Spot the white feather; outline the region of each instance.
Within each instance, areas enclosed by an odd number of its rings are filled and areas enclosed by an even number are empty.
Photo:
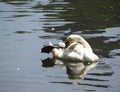
[[[93,62],[98,60],[99,59],[98,57],[93,51],[91,47],[87,41],[83,38],[81,36],[75,35],[72,35],[68,36],[66,40],[70,43],[69,44],[67,48],[65,48],[65,44],[61,43],[59,43],[60,47],[62,45],[64,48],[63,49],[59,48],[61,49],[55,48],[51,51],[54,57],[56,57],[62,59],[70,60],[75,61],[89,61]],[[54,45],[49,41],[49,43],[52,47]]]
[[[49,45],[52,46],[54,45],[49,41]]]

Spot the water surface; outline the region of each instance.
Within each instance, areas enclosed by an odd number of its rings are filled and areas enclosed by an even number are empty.
[[[5,92],[9,91],[10,92],[49,92],[67,92],[65,91],[76,92],[120,92],[120,71],[119,73],[120,67],[120,56],[119,58],[120,52],[120,1],[118,0],[114,1],[110,0],[103,1],[95,0],[91,1],[77,0],[0,0],[0,91]],[[90,43],[93,48],[94,52],[100,57],[100,61],[93,69],[93,65],[90,70],[86,72],[86,74],[83,73],[85,79],[76,78],[74,72],[70,72],[70,69],[76,70],[74,69],[82,70],[84,65],[89,66],[88,64],[74,63],[65,63],[55,62],[51,55],[46,54],[42,54],[40,50],[42,46],[46,44],[50,41],[54,43],[58,43],[60,41],[64,41],[66,36],[72,34],[77,34],[82,36]],[[75,71],[76,75],[80,71]]]

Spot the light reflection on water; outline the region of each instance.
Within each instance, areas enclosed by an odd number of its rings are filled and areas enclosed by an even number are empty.
[[[63,92],[69,91],[72,92],[76,91],[87,92],[91,91],[102,92],[119,92],[120,88],[119,81],[120,83],[120,75],[119,71],[120,63],[119,64],[120,56],[119,58],[120,52],[120,31],[119,33],[120,28],[119,21],[120,17],[119,13],[119,9],[120,2],[116,1],[112,2],[111,0],[107,1],[92,1],[88,3],[87,1],[73,0],[6,0],[0,0],[0,91],[3,92],[11,91],[12,92],[17,92],[15,91],[24,92],[28,91],[31,92],[41,92],[39,91],[46,92],[54,92],[52,91]],[[41,47],[49,41],[56,43],[60,41],[64,41],[65,37],[71,34],[78,34],[82,36],[90,43],[93,48],[94,52],[100,57],[100,61],[95,67],[90,70],[85,72],[86,74],[83,73],[84,79],[85,80],[75,79],[74,72],[70,72],[70,66],[77,65],[85,66],[81,63],[77,64],[72,62],[73,63],[68,62],[64,64],[66,68],[61,70],[61,63],[57,64],[55,62],[51,62],[49,59],[45,60],[45,58],[51,58],[51,53],[50,55],[46,54],[41,54],[40,51]],[[82,67],[77,67],[81,68],[82,71]]]
[[[84,79],[84,75],[86,75],[88,71],[94,67],[99,63],[97,62],[92,62],[94,63],[86,62],[77,62],[69,61],[65,61],[55,58],[48,58],[43,60],[42,61],[42,66],[45,67],[53,67],[56,63],[62,66],[60,67],[62,68],[66,68],[66,72],[69,78],[72,79]]]

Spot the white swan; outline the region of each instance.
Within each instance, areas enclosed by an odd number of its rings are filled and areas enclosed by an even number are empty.
[[[62,42],[62,46],[58,45],[60,46],[55,46],[50,43],[51,44],[50,46],[46,46],[42,48],[42,52],[46,52],[47,53],[51,52],[52,53],[54,57],[61,59],[76,61],[87,61],[94,62],[99,60],[98,56],[95,54],[94,53],[91,47],[87,41],[85,39],[78,35],[71,35],[67,37],[66,40],[65,47],[63,43]]]

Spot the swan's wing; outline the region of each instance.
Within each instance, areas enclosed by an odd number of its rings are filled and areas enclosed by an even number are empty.
[[[84,49],[82,45],[77,45],[73,48],[65,49],[65,51],[64,56],[65,56],[70,59],[72,60],[79,61],[77,60],[82,61],[83,61]]]
[[[84,49],[86,48],[82,47],[84,46],[78,43],[72,45],[68,48],[73,52],[74,52],[78,54],[83,54],[84,53]]]

